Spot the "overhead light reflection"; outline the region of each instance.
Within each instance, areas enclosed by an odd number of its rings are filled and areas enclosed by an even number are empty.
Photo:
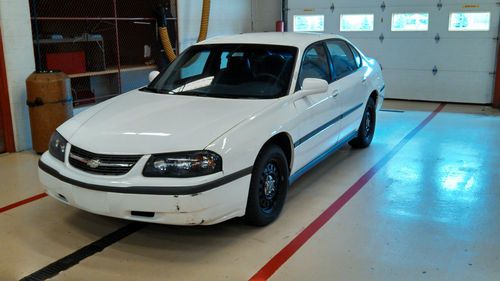
[[[125,132],[124,135],[130,135],[147,136],[155,136],[164,137],[171,136],[171,134],[169,133],[157,133],[143,132],[139,133],[133,132]]]

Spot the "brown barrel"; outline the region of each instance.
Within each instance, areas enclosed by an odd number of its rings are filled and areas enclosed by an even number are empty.
[[[48,150],[48,146],[52,133],[64,122],[73,116],[73,110],[70,80],[66,73],[49,71],[47,72],[36,72],[30,75],[26,80],[27,94],[27,103],[29,110],[32,138],[33,150],[38,153],[42,153]]]

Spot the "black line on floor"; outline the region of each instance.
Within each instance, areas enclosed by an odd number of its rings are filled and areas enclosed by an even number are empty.
[[[90,244],[55,262],[50,264],[43,268],[19,280],[22,281],[37,281],[46,280],[57,275],[62,271],[69,269],[86,258],[104,250],[104,249],[113,244],[132,234],[145,227],[144,223],[133,222],[113,232]]]
[[[404,111],[400,110],[386,109],[382,109],[379,111],[387,112],[400,113],[404,113]]]

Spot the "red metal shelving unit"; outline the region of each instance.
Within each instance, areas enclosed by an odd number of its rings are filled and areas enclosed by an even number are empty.
[[[92,0],[80,1],[56,0],[38,0],[34,8],[30,0],[32,16],[35,8],[38,17],[32,17],[32,25],[38,24],[40,34],[41,64],[43,69],[47,65],[46,58],[48,54],[58,54],[66,52],[84,52],[86,70],[78,73],[70,73],[72,89],[75,94],[75,106],[84,105],[92,101],[99,102],[118,95],[132,87],[121,87],[129,81],[122,81],[122,74],[155,69],[164,65],[165,58],[161,51],[161,45],[158,39],[158,29],[154,9],[159,5],[165,5],[169,7],[173,16],[169,19],[174,31],[172,35],[177,45],[177,0]],[[151,49],[151,57],[145,56],[147,47]],[[77,93],[83,93],[82,97]]]

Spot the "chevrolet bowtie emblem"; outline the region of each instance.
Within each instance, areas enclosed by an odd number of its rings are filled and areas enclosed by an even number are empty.
[[[99,167],[100,165],[100,160],[96,159],[91,159],[93,160],[90,160],[85,164],[89,167],[94,169]]]

